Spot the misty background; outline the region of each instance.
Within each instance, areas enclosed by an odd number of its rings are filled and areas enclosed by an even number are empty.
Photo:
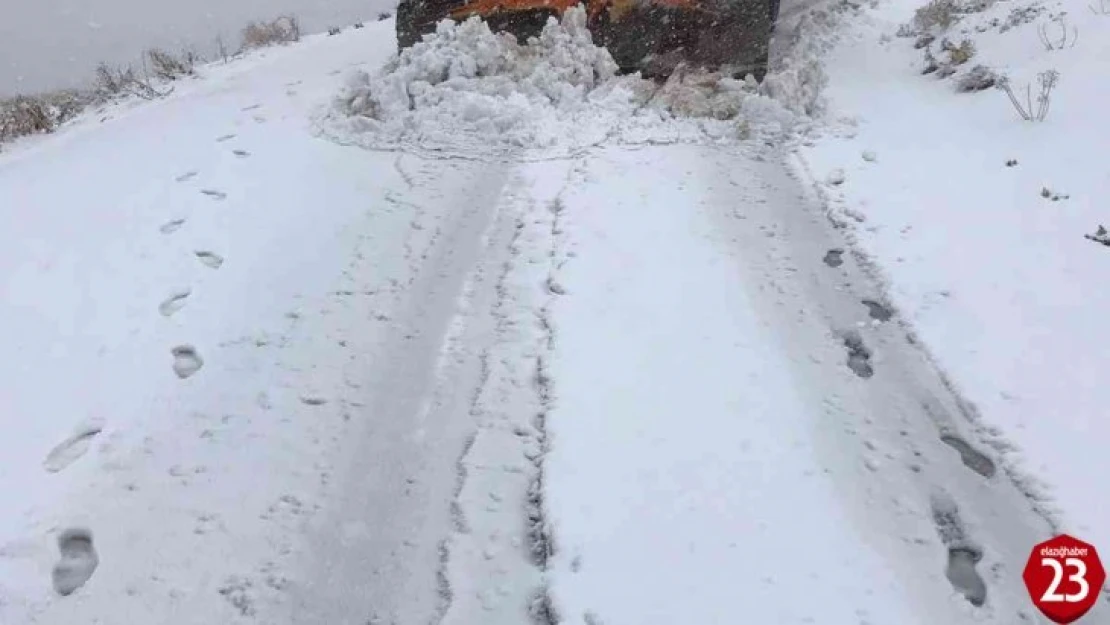
[[[270,20],[282,14],[298,16],[304,34],[324,31],[330,26],[347,26],[356,21],[373,21],[381,11],[393,11],[398,0],[0,0],[0,97],[66,87],[83,86],[92,80],[95,67],[103,61],[111,65],[138,65],[144,50],[155,47],[176,51],[190,47],[211,60],[216,54],[218,37],[222,37],[230,50],[238,49],[241,29],[251,20]]]

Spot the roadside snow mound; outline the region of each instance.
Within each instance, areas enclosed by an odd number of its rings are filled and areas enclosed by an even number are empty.
[[[763,130],[780,132],[791,123],[794,113],[758,94],[755,80],[737,80],[710,73],[678,71],[663,87],[637,76],[616,76],[618,67],[606,49],[594,45],[586,24],[586,11],[580,7],[567,11],[560,21],[551,17],[540,35],[521,45],[509,34],[493,32],[477,17],[458,24],[445,19],[434,34],[409,48],[375,74],[357,72],[322,122],[322,131],[337,141],[384,149],[404,146],[464,154],[508,153],[528,149],[554,155],[605,142],[735,141]]]

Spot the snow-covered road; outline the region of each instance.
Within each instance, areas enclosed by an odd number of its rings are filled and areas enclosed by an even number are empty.
[[[517,624],[529,622],[622,625],[758,622],[838,625],[1036,622],[1019,575],[1030,547],[1054,530],[970,432],[960,404],[827,223],[806,182],[792,178],[782,147],[755,141],[714,147],[687,145],[597,147],[567,158],[466,160],[340,146],[313,135],[309,117],[338,91],[345,71],[381,65],[394,43],[380,28],[367,28],[215,68],[162,103],[118,109],[0,157],[1,343],[0,426],[0,623],[29,623]],[[90,528],[100,563],[87,584],[66,598],[50,589],[56,535],[70,526]]]
[[[551,369],[555,400],[548,417],[551,452],[544,464],[557,553],[551,564],[556,605],[566,605],[568,623],[592,611],[605,623],[734,622],[738,600],[757,621],[779,623],[838,623],[1019,622],[1029,603],[1019,576],[1031,542],[1050,532],[1046,523],[969,436],[958,403],[882,303],[882,298],[852,259],[835,253],[838,243],[820,209],[788,174],[775,150],[749,146],[743,149],[676,147],[601,151],[582,161],[578,183],[564,191],[563,248],[574,252],[558,278],[568,293],[553,306],[555,345]]]

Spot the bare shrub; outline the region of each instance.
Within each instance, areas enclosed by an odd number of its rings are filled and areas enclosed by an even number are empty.
[[[328,36],[333,36],[337,35],[341,33],[341,29],[337,27],[329,27],[327,31]]]
[[[181,77],[195,75],[195,66],[199,59],[195,53],[187,50],[178,56],[160,49],[149,49],[146,54],[155,77],[168,81],[172,81]]]
[[[942,47],[949,56],[949,63],[952,65],[961,65],[967,62],[974,56],[975,52],[974,43],[969,39],[963,39],[959,45],[955,45],[945,39],[942,43]]]
[[[221,34],[219,37],[218,35],[216,40],[217,48],[217,52],[222,59],[224,64],[227,64],[229,57],[229,52],[223,37]]]
[[[265,47],[275,45],[292,43],[300,40],[301,32],[299,21],[296,17],[287,15],[279,17],[269,22],[251,22],[242,30],[242,48],[247,49]]]
[[[1048,70],[1038,74],[1037,79],[1039,90],[1035,100],[1032,94],[1032,85],[1027,85],[1024,105],[1013,91],[1008,78],[1002,76],[996,80],[996,86],[1006,93],[1013,106],[1024,121],[1044,121],[1049,111],[1052,91],[1058,83],[1059,73],[1055,70]]]
[[[1068,26],[1063,16],[1061,16],[1051,21],[1056,23],[1059,27],[1058,33],[1054,28],[1050,34],[1048,24],[1041,24],[1038,28],[1038,33],[1043,46],[1045,47],[1046,51],[1054,51],[1075,46],[1078,34],[1077,27],[1072,27],[1069,32]]]
[[[114,96],[126,93],[126,84],[134,79],[132,68],[123,69],[117,68],[113,68],[104,63],[97,65],[95,76],[94,87],[98,92],[108,96]]]
[[[916,10],[912,23],[917,32],[927,32],[935,29],[946,30],[956,22],[959,10],[955,0],[932,0],[924,6]]]
[[[994,71],[987,67],[982,65],[976,65],[972,69],[957,80],[956,86],[957,92],[966,93],[982,91],[992,87],[998,83],[999,77]]]
[[[1023,25],[1031,23],[1036,20],[1038,16],[1046,10],[1044,6],[1040,4],[1033,4],[1025,6],[1016,7],[1011,10],[1007,17],[1001,24],[998,30],[1003,33]]]
[[[75,90],[64,90],[35,96],[17,96],[6,99],[0,99],[0,142],[28,135],[53,132],[59,125],[77,116],[93,99],[88,93]]]
[[[963,14],[982,13],[986,11],[994,5],[995,0],[962,0],[958,12]]]
[[[921,73],[925,75],[931,74],[937,72],[941,67],[940,63],[932,52],[930,48],[926,47],[924,50],[924,64]]]
[[[67,89],[43,95],[43,98],[48,104],[56,126],[75,117],[83,111],[86,107],[95,102],[95,95],[85,90]]]
[[[948,55],[947,60],[940,60],[933,53],[927,44],[924,48],[924,63],[921,73],[926,75],[935,73],[938,78],[947,78],[957,73],[957,66],[967,63],[975,54],[975,48],[972,40],[964,39],[958,46],[947,39],[943,39],[939,48]]]
[[[389,12],[382,12],[378,14],[378,20],[381,21],[388,19],[393,15]]]
[[[94,92],[102,99],[111,99],[116,97],[132,95],[148,100],[167,96],[171,91],[161,92],[146,80],[137,76],[131,67],[123,68],[113,68],[105,64],[101,64],[97,67],[94,85]]]
[[[17,137],[53,131],[56,126],[47,111],[45,103],[39,98],[23,96],[18,96],[0,102],[0,140],[9,140]]]

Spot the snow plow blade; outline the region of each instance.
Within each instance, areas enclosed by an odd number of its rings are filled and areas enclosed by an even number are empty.
[[[647,77],[666,78],[679,64],[715,70],[727,69],[740,78],[750,72],[761,80],[767,66],[769,45],[779,0],[586,0],[587,24],[596,45],[606,47],[623,72],[641,71]],[[476,15],[486,21],[492,30],[512,33],[521,42],[539,34],[549,17],[558,17],[582,1],[576,0],[399,0],[396,24],[399,49],[414,45],[425,34],[434,32],[436,23],[445,18],[462,21]]]

